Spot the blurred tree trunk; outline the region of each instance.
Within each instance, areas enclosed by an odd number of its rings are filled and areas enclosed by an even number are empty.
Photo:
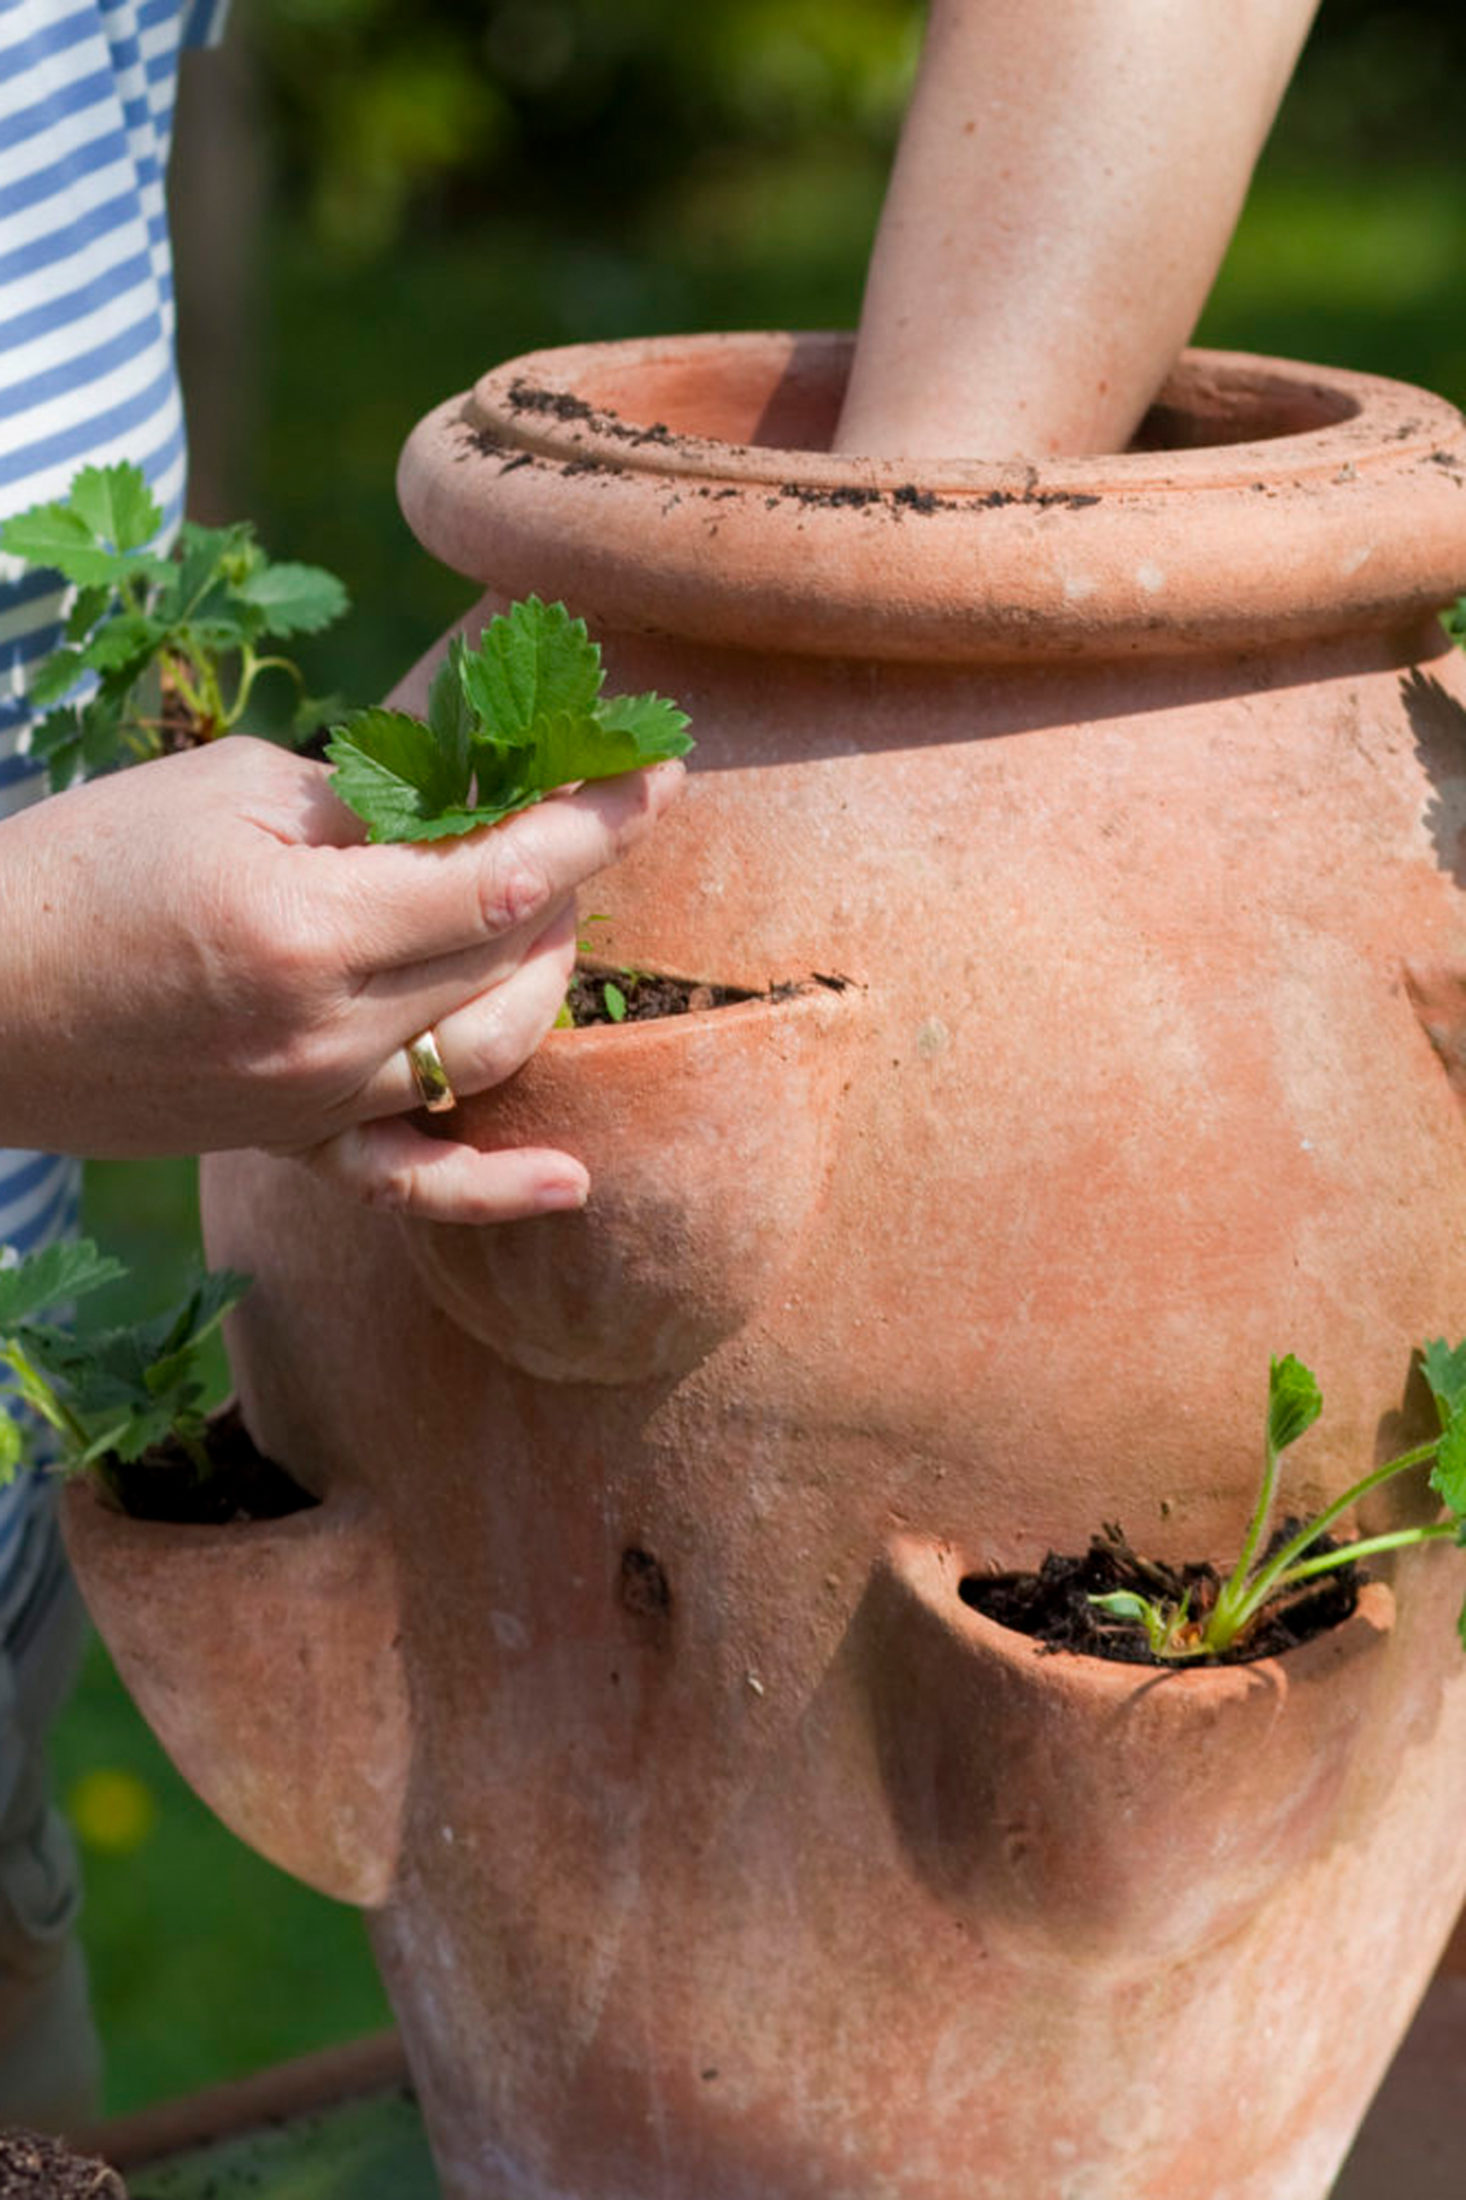
[[[250,454],[254,438],[260,386],[261,240],[266,174],[263,123],[243,9],[235,9],[222,48],[184,56],[169,182],[178,312],[178,346],[190,445],[189,515],[213,525],[247,515],[252,495]]]

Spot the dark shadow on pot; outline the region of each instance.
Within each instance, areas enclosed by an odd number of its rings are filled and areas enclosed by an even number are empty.
[[[1458,886],[1466,887],[1466,708],[1436,679],[1417,668],[1401,676],[1401,693],[1419,756],[1434,790],[1424,818],[1441,866]]]

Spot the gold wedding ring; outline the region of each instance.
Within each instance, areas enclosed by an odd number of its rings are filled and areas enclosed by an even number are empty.
[[[406,1043],[403,1047],[422,1106],[430,1113],[450,1112],[456,1105],[456,1098],[440,1054],[434,1029],[429,1028]]]

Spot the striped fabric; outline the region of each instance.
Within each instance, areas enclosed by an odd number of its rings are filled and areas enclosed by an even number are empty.
[[[174,310],[164,187],[181,48],[213,40],[228,0],[0,0],[0,515],[64,494],[79,467],[129,459],[143,468],[172,533],[182,515],[185,477],[184,429],[173,348]],[[0,557],[0,819],[43,794],[46,782],[28,758],[27,676],[56,645],[66,598],[52,576],[22,573],[17,561]],[[68,1159],[0,1149],[0,1241],[27,1252],[75,1225],[80,1164]],[[0,1492],[0,1633],[27,1593],[22,1556],[38,1539],[25,1533],[40,1494],[24,1480]]]

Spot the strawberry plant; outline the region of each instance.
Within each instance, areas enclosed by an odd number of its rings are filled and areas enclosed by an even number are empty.
[[[0,1365],[10,1372],[13,1394],[56,1432],[62,1471],[138,1460],[147,1450],[171,1440],[185,1452],[201,1479],[209,1475],[201,1346],[248,1287],[249,1279],[227,1270],[197,1275],[180,1304],[144,1321],[114,1328],[72,1331],[52,1325],[47,1311],[88,1296],[125,1276],[125,1268],[88,1241],[55,1243],[19,1261],[9,1250],[0,1259]],[[26,1460],[27,1434],[19,1418],[0,1410],[0,1484],[10,1481]]]
[[[1440,1433],[1369,1471],[1273,1551],[1264,1550],[1267,1531],[1280,1483],[1282,1454],[1314,1425],[1323,1407],[1313,1373],[1292,1355],[1272,1360],[1260,1490],[1239,1558],[1206,1612],[1193,1612],[1189,1592],[1178,1600],[1153,1599],[1126,1589],[1088,1600],[1116,1621],[1141,1628],[1153,1656],[1168,1661],[1220,1656],[1230,1650],[1273,1601],[1300,1585],[1356,1562],[1386,1552],[1443,1540],[1466,1546],[1466,1343],[1451,1348],[1438,1339],[1421,1349],[1421,1366],[1436,1406]],[[1393,1529],[1321,1551],[1316,1547],[1337,1521],[1371,1493],[1399,1477],[1428,1469],[1429,1485],[1449,1517]],[[1466,1610],[1457,1625],[1466,1648]]]
[[[565,607],[530,597],[491,621],[476,647],[456,637],[431,686],[426,720],[384,707],[358,711],[335,730],[328,746],[335,790],[366,824],[373,842],[436,840],[498,822],[565,785],[613,777],[689,752],[686,714],[656,694],[604,696],[600,648]]]
[[[300,671],[290,658],[261,650],[264,642],[321,630],[347,609],[346,591],[334,576],[317,567],[271,561],[247,521],[216,529],[185,522],[171,556],[154,548],[163,517],[139,468],[121,464],[78,472],[65,499],[38,505],[0,524],[0,547],[39,569],[53,571],[78,591],[64,626],[64,644],[40,665],[28,686],[28,700],[39,708],[55,705],[33,730],[30,752],[47,765],[53,789],[185,743],[210,739],[240,724],[260,673],[274,669],[292,678],[299,694],[293,732],[303,740],[336,712],[339,699],[309,697]]]

